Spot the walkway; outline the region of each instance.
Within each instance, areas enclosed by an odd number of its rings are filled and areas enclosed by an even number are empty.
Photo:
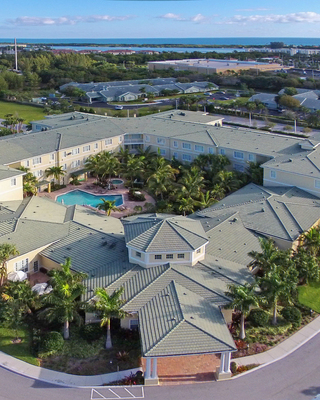
[[[121,379],[123,377],[130,375],[130,371],[122,371],[108,374],[93,376],[84,376],[72,375],[50,370],[32,365],[10,356],[0,351],[0,365],[7,369],[28,377],[51,383],[69,386],[91,387],[103,385],[109,382]],[[320,332],[320,316],[301,329],[279,345],[268,351],[257,355],[234,359],[239,365],[258,364],[270,364],[285,357],[296,350]],[[258,369],[256,368],[245,373],[246,374],[254,372]],[[236,379],[244,375],[241,374],[231,379]],[[181,383],[188,383],[182,380]],[[134,371],[140,370],[136,368]]]
[[[290,337],[271,349],[267,351],[262,353],[244,357],[233,359],[238,365],[261,364],[268,364],[278,360],[286,356],[296,350],[313,337],[320,332],[320,315],[311,322],[302,328],[292,335]]]

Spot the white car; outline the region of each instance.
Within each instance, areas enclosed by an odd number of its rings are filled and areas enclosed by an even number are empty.
[[[121,105],[116,105],[114,109],[117,110],[122,110],[123,108],[123,106]]]

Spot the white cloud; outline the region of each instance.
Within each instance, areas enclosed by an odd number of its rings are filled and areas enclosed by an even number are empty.
[[[172,20],[181,21],[186,21],[186,18],[183,18],[181,15],[172,13],[168,13],[163,15],[162,15],[157,18],[159,18]]]
[[[104,21],[122,21],[135,17],[130,15],[122,16],[99,15],[85,16],[63,17],[54,18],[46,17],[30,17],[26,16],[13,19],[7,20],[10,24],[18,26],[43,26],[70,25],[74,25],[80,23],[92,23]]]
[[[198,24],[207,22],[211,19],[199,13],[194,16],[190,17],[184,17],[179,14],[169,13],[157,17],[159,18],[171,20],[180,21],[190,21]]]
[[[294,13],[279,15],[275,14],[263,15],[253,15],[249,16],[235,15],[230,19],[225,22],[231,24],[238,23],[244,24],[251,23],[310,23],[320,23],[320,14],[313,12],[300,12],[298,13]]]

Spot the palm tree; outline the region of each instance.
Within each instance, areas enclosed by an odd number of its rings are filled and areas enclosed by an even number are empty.
[[[153,161],[155,157],[158,157],[158,154],[152,150],[151,146],[149,146],[145,149],[138,149],[138,156],[140,156],[144,157],[144,160],[146,164],[147,164]]]
[[[298,272],[299,276],[300,283],[307,283],[311,281],[319,281],[320,275],[320,269],[319,262],[316,256],[312,255],[306,249],[301,246],[299,246],[297,250],[293,256],[293,261],[296,268]]]
[[[163,201],[163,193],[165,193],[169,190],[170,186],[175,179],[175,174],[179,174],[179,171],[175,169],[162,157],[156,159],[154,172],[149,176],[148,180],[148,186],[154,191],[156,195],[160,195]]]
[[[0,244],[0,287],[2,286],[7,276],[7,262],[10,258],[12,256],[19,255],[19,252],[14,245],[7,243],[2,243],[4,244]]]
[[[319,256],[320,252],[320,228],[318,227],[314,227],[304,234],[303,235],[303,245],[310,253],[311,254],[315,256]]]
[[[252,113],[255,109],[256,111],[256,104],[253,102],[249,102],[251,101],[247,102],[245,106],[249,113],[249,124],[251,128],[252,120]]]
[[[102,203],[98,204],[97,208],[100,210],[102,210],[108,215],[106,216],[110,216],[112,211],[117,211],[119,210],[117,206],[115,205],[116,201],[106,200],[103,198],[101,198]]]
[[[188,198],[182,198],[176,201],[180,204],[178,208],[180,212],[182,212],[184,216],[193,212],[194,212],[195,202],[191,197],[186,197]]]
[[[85,169],[90,172],[97,177],[98,181],[105,183],[105,177],[108,176],[111,180],[111,176],[118,175],[120,167],[120,163],[117,157],[113,153],[106,151],[104,151],[94,155],[89,156],[85,164]]]
[[[254,259],[251,264],[255,267],[257,267],[261,270],[266,274],[276,265],[283,256],[279,249],[276,246],[273,240],[260,237],[259,238],[260,245],[263,252],[252,251],[247,254]]]
[[[95,293],[96,298],[93,299],[94,306],[98,313],[101,319],[101,326],[107,326],[107,333],[105,347],[107,349],[111,349],[112,347],[111,332],[110,328],[111,322],[111,318],[124,318],[126,314],[121,308],[124,302],[121,298],[124,291],[123,286],[109,295],[104,288],[96,288]]]
[[[144,156],[139,156],[129,155],[127,161],[126,165],[123,166],[123,174],[126,178],[130,179],[131,185],[132,187],[134,179],[135,178],[141,178],[145,172],[145,160]]]
[[[214,184],[218,184],[221,188],[223,188],[226,193],[231,192],[237,190],[241,186],[241,182],[238,178],[237,180],[236,174],[232,171],[230,171],[220,170],[215,177],[213,182]]]
[[[201,190],[204,186],[204,182],[203,172],[196,166],[192,166],[189,170],[183,169],[183,174],[179,181],[180,186],[182,195],[188,197],[197,198],[200,196],[200,192]]]
[[[52,177],[57,181],[60,183],[60,178],[65,175],[66,172],[64,171],[62,166],[54,166],[45,170],[45,173],[47,177]]]
[[[226,296],[231,299],[230,303],[228,304],[228,308],[233,308],[236,310],[240,311],[241,315],[240,332],[239,338],[243,340],[246,336],[245,331],[245,319],[250,310],[251,307],[254,306],[258,307],[259,305],[258,298],[255,292],[255,285],[245,284],[244,286],[238,285],[228,285],[228,292],[225,292]]]
[[[120,147],[118,153],[117,152],[116,156],[121,164],[126,164],[128,160],[128,158],[130,154],[130,150],[128,148]]]
[[[84,309],[86,305],[78,299],[85,293],[86,289],[82,281],[86,279],[87,275],[79,272],[75,273],[71,272],[71,259],[67,257],[65,264],[61,264],[61,269],[53,270],[50,271],[51,278],[49,282],[53,289],[51,292],[43,297],[44,304],[46,308],[38,314],[46,318],[49,322],[56,321],[64,323],[64,339],[69,339],[70,334],[69,330],[70,322],[76,320],[79,324],[82,320],[79,313],[81,309]]]
[[[37,178],[30,172],[30,169],[22,166],[21,165],[18,169],[26,173],[25,174],[23,177],[23,190],[24,196],[36,195],[37,191],[37,187],[36,186],[37,182]]]
[[[263,185],[263,170],[261,167],[261,163],[257,162],[248,162],[247,172],[250,178],[250,181],[258,185]]]
[[[211,195],[210,191],[206,191],[205,195],[202,191],[200,194],[200,198],[199,200],[195,202],[195,205],[200,208],[203,209],[210,207],[215,203],[218,201],[213,197],[211,197]]]
[[[277,324],[277,310],[279,301],[284,301],[290,303],[294,294],[297,285],[298,279],[298,274],[297,270],[293,267],[287,269],[283,269],[279,266],[274,265],[271,269],[268,275],[258,279],[258,283],[261,289],[261,297],[266,300],[267,304],[272,307],[273,313],[272,324],[275,325]]]

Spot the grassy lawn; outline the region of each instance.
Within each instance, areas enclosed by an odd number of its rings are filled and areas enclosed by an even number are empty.
[[[18,337],[22,339],[21,343],[12,344],[12,340],[17,336],[14,330],[6,328],[0,328],[0,351],[10,355],[28,363],[38,366],[39,364],[38,360],[33,356],[30,351],[29,338],[28,332],[25,330],[18,330]]]
[[[0,101],[0,118],[3,118],[8,114],[18,115],[19,117],[24,119],[26,123],[31,122],[29,121],[44,119],[45,115],[43,111],[43,108],[21,104],[18,104],[14,102],[10,102]]]
[[[298,299],[301,304],[306,306],[320,314],[320,282],[312,282],[307,285],[302,286],[298,287]]]

